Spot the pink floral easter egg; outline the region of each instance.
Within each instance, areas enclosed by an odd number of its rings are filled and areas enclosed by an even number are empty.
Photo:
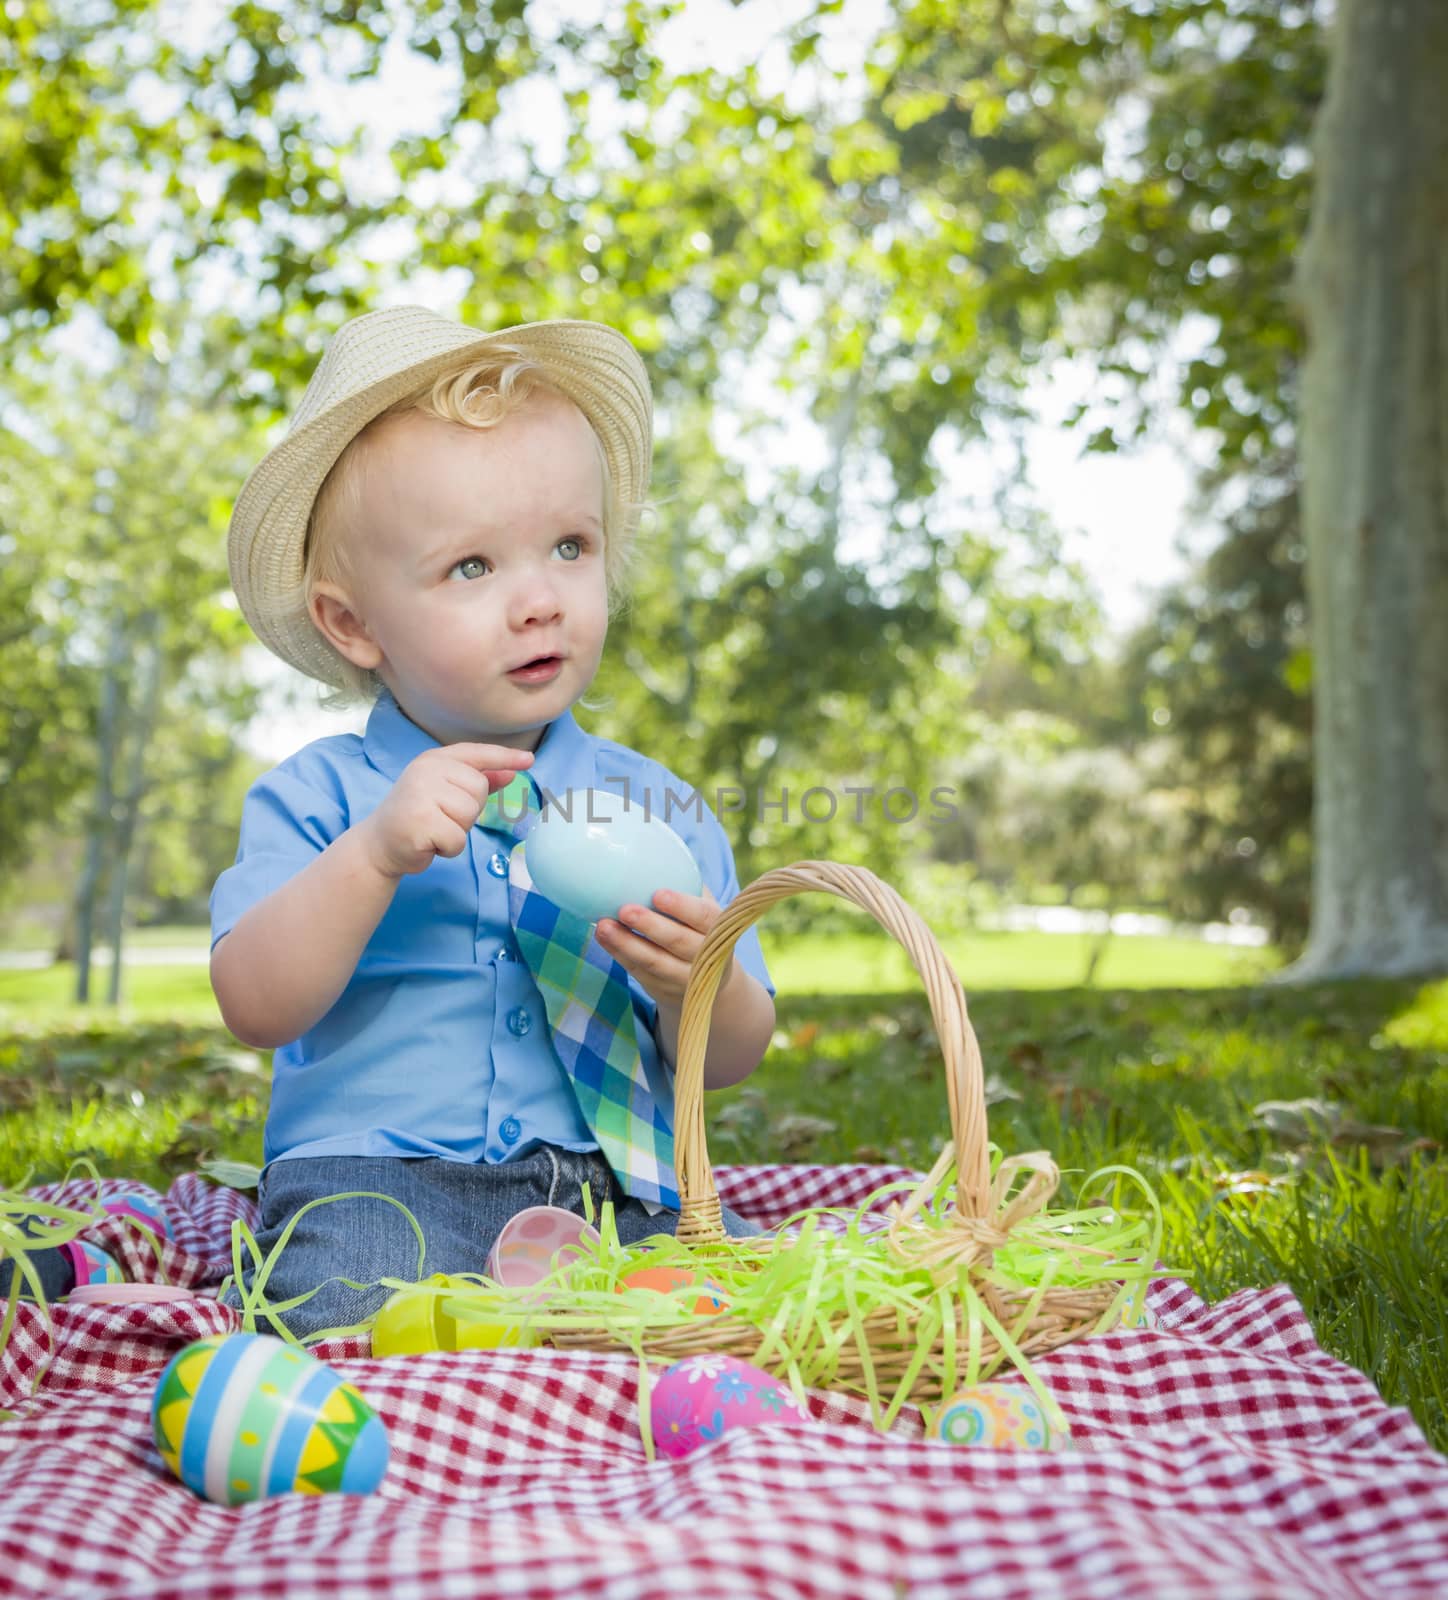
[[[678,1460],[729,1432],[765,1424],[805,1425],[811,1420],[784,1382],[737,1358],[720,1354],[705,1354],[684,1359],[667,1368],[655,1381],[650,1404],[650,1425],[655,1446],[663,1456]]]

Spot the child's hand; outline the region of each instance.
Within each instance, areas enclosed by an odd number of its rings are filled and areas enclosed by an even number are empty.
[[[600,943],[662,1006],[681,1006],[688,979],[690,966],[723,910],[706,885],[700,897],[664,888],[653,896],[654,911],[633,903],[620,907],[619,919],[600,919],[595,930]],[[721,987],[731,978],[733,960],[721,977]]]
[[[370,859],[383,875],[396,878],[423,871],[438,855],[457,857],[466,846],[468,836],[491,791],[505,787],[517,772],[533,763],[533,753],[502,746],[457,742],[426,751],[409,763],[380,806],[356,827],[364,833]]]

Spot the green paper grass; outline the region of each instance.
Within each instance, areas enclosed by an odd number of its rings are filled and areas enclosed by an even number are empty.
[[[682,1330],[698,1335],[697,1352],[710,1351],[710,1318],[692,1310],[702,1286],[714,1286],[727,1304],[720,1317],[750,1325],[762,1335],[752,1362],[786,1380],[799,1401],[808,1387],[834,1388],[865,1398],[875,1427],[888,1430],[923,1375],[943,1398],[1010,1365],[1028,1382],[1054,1428],[1065,1422],[1020,1344],[1049,1290],[1112,1290],[1094,1332],[1140,1320],[1147,1283],[1167,1270],[1158,1266],[1163,1232],[1161,1209],[1151,1185],[1130,1167],[1110,1166],[1090,1175],[1080,1193],[1096,1202],[1020,1218],[985,1266],[904,1264],[892,1255],[876,1209],[882,1201],[917,1189],[916,1180],[902,1180],[877,1188],[858,1208],[808,1208],[792,1215],[774,1235],[686,1244],[665,1233],[626,1247],[618,1238],[611,1202],[596,1213],[586,1190],[583,1210],[600,1234],[538,1283],[513,1289],[480,1274],[453,1275],[442,1283],[383,1278],[369,1285],[339,1278],[354,1288],[379,1287],[439,1298],[443,1312],[459,1323],[501,1326],[568,1348],[618,1346],[640,1362],[640,1436],[650,1460],[654,1451],[649,1427],[650,1363],[676,1360],[648,1347],[660,1334]],[[318,1291],[272,1303],[265,1287],[300,1218],[312,1207],[343,1199],[374,1198],[402,1210],[419,1239],[418,1279],[425,1261],[423,1231],[404,1206],[387,1196],[348,1194],[315,1200],[292,1218],[265,1260],[244,1222],[233,1223],[233,1277],[243,1283],[243,1247],[251,1254],[252,1283],[242,1288],[243,1325],[254,1332],[263,1318],[287,1341],[306,1345],[367,1329],[369,1322],[295,1339],[281,1318]],[[947,1167],[932,1200],[916,1214],[914,1238],[944,1237],[954,1221],[954,1171]],[[879,1369],[866,1321],[892,1312],[896,1335],[911,1353],[898,1377]],[[644,1265],[688,1271],[695,1281],[669,1292],[623,1286],[623,1279]],[[1123,1197],[1134,1187],[1145,1200],[1145,1211],[1127,1211]],[[986,1288],[996,1290],[1009,1311],[1003,1318],[987,1303]],[[842,1233],[820,1227],[826,1216],[844,1221]],[[991,1146],[993,1176],[1001,1170],[1001,1152]],[[860,1377],[842,1368],[846,1358],[861,1365]]]
[[[987,1380],[1006,1363],[1023,1373],[1055,1426],[1065,1425],[1019,1344],[1049,1289],[1099,1290],[1109,1284],[1115,1291],[1094,1325],[1099,1332],[1140,1316],[1146,1284],[1159,1273],[1162,1214],[1149,1184],[1131,1169],[1112,1167],[1091,1176],[1083,1194],[1112,1179],[1110,1202],[1029,1217],[1017,1223],[987,1268],[953,1267],[946,1282],[924,1267],[904,1266],[889,1253],[886,1231],[869,1228],[871,1207],[914,1182],[893,1183],[874,1192],[858,1209],[813,1208],[797,1213],[782,1226],[798,1228],[793,1237],[767,1236],[767,1250],[746,1239],[688,1245],[664,1234],[632,1247],[620,1245],[608,1204],[599,1221],[600,1241],[535,1285],[513,1290],[480,1278],[475,1287],[431,1286],[455,1321],[518,1325],[570,1349],[596,1335],[633,1351],[646,1371],[649,1338],[670,1330],[698,1330],[700,1353],[709,1349],[709,1322],[691,1309],[704,1283],[717,1287],[728,1306],[722,1316],[749,1324],[763,1336],[752,1362],[788,1380],[798,1399],[806,1387],[831,1387],[864,1397],[876,1428],[888,1429],[923,1374],[944,1397],[968,1383]],[[899,1378],[878,1370],[865,1320],[892,1311],[898,1336],[914,1348]],[[644,1265],[688,1270],[696,1280],[674,1291],[623,1288],[620,1280]],[[952,1172],[918,1220],[921,1229],[947,1230],[951,1222]],[[1130,1214],[1121,1208],[1121,1191],[1133,1183],[1146,1198],[1147,1214]],[[981,1292],[987,1284],[1009,1298],[1010,1316],[997,1317]],[[820,1228],[826,1215],[846,1221],[842,1234]],[[841,1370],[845,1355],[860,1361],[862,1377]],[[999,1347],[988,1359],[982,1351],[985,1332]],[[643,1385],[639,1406],[646,1415],[649,1392]]]
[[[218,1300],[235,1283],[239,1299],[243,1330],[258,1333],[258,1320],[265,1319],[274,1334],[299,1347],[368,1331],[371,1322],[320,1330],[303,1340],[291,1333],[280,1315],[310,1301],[328,1282],[340,1282],[359,1291],[396,1282],[390,1279],[362,1282],[338,1275],[309,1290],[280,1302],[270,1302],[265,1293],[268,1281],[301,1219],[316,1207],[351,1199],[373,1199],[400,1210],[412,1229],[418,1244],[418,1277],[422,1276],[426,1242],[421,1228],[409,1208],[390,1196],[373,1192],[350,1191],[311,1200],[289,1218],[271,1251],[263,1258],[253,1232],[240,1217],[232,1221],[232,1273],[225,1278],[217,1291]],[[254,1270],[250,1285],[245,1282],[242,1253],[245,1248]]]
[[[96,1183],[95,1204],[88,1210],[40,1201],[24,1191],[25,1178],[19,1188],[0,1190],[0,1259],[9,1258],[14,1264],[10,1292],[0,1324],[0,1358],[6,1352],[25,1289],[42,1313],[50,1355],[54,1350],[54,1319],[37,1270],[30,1259],[33,1254],[72,1242],[85,1230],[110,1216],[101,1206],[100,1175],[90,1160],[82,1159],[72,1163],[61,1182],[68,1183],[77,1171],[83,1171]],[[160,1246],[153,1231],[128,1218],[150,1241],[160,1260]],[[49,1362],[40,1364],[31,1380],[31,1394],[36,1393]],[[9,1420],[13,1413],[0,1411],[0,1421]],[[37,1225],[45,1230],[41,1235],[30,1230]]]

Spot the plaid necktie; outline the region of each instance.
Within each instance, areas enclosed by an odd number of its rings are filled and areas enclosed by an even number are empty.
[[[516,841],[509,857],[509,916],[520,951],[545,1002],[554,1052],[566,1074],[584,1117],[624,1190],[652,1210],[679,1208],[671,1106],[658,1103],[648,1084],[638,1048],[628,975],[594,937],[593,924],[557,906],[534,888],[525,863],[523,840],[536,822],[541,803],[534,779],[520,771],[506,787],[488,796],[478,825]]]

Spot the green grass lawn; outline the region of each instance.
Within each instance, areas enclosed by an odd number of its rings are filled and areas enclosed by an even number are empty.
[[[771,974],[781,994],[919,992],[921,983],[904,948],[889,938],[872,932],[782,942],[765,929],[760,936]],[[1113,937],[1094,974],[1093,988],[1201,988],[1254,983],[1279,963],[1275,950],[1218,945],[1182,937]],[[940,940],[969,997],[979,990],[1059,989],[1079,986],[1087,969],[1092,939],[1087,935],[1022,932],[977,932]]]
[[[921,985],[902,947],[879,932],[784,940],[765,929],[761,937],[770,971],[782,995],[918,993]],[[1220,946],[1183,937],[1113,938],[1097,970],[1094,988],[1200,988],[1251,983],[1272,969],[1278,958],[1272,950]],[[988,989],[1062,989],[1079,984],[1088,962],[1090,941],[1086,935],[982,932],[941,941],[969,994]],[[126,966],[123,975],[123,1015],[133,1020],[184,1020],[220,1023],[204,964],[179,966]],[[40,971],[0,969],[0,1028],[20,1020],[65,1022],[74,1018],[75,964],[61,963]],[[205,929],[144,929],[129,937],[134,947],[206,947]],[[108,989],[109,965],[92,964],[92,996],[102,1000]]]
[[[91,985],[93,1004],[88,1010],[74,1006],[75,965],[66,961],[40,971],[0,969],[0,1027],[47,1025],[67,1026],[109,1013],[103,1002],[108,991],[109,967],[97,965],[92,966]],[[222,1025],[211,989],[206,964],[190,966],[129,966],[124,969],[121,1018],[131,1021],[171,1020]]]
[[[1233,987],[1259,955],[1174,940],[1116,940],[1092,990],[1069,987],[1084,967],[1085,944],[1065,936],[997,935],[946,941],[963,979],[986,1061],[993,1138],[1008,1152],[1045,1148],[1061,1163],[1067,1200],[1091,1170],[1116,1161],[1133,1164],[1155,1188],[1167,1212],[1166,1258],[1210,1298],[1285,1279],[1301,1298],[1324,1347],[1371,1375],[1389,1401],[1407,1404],[1441,1448],[1448,1436],[1448,985],[1358,984],[1299,990]],[[164,1184],[208,1155],[260,1160],[267,1059],[235,1045],[218,1026],[204,967],[128,969],[125,1012],[78,1014],[67,1003],[69,973],[0,972],[0,1184],[56,1177],[73,1157],[86,1154],[104,1171]],[[710,1150],[715,1161],[894,1161],[927,1166],[949,1131],[941,1062],[919,984],[885,938],[854,937],[765,943],[781,993],[776,1043],[753,1081],[709,1098]]]

